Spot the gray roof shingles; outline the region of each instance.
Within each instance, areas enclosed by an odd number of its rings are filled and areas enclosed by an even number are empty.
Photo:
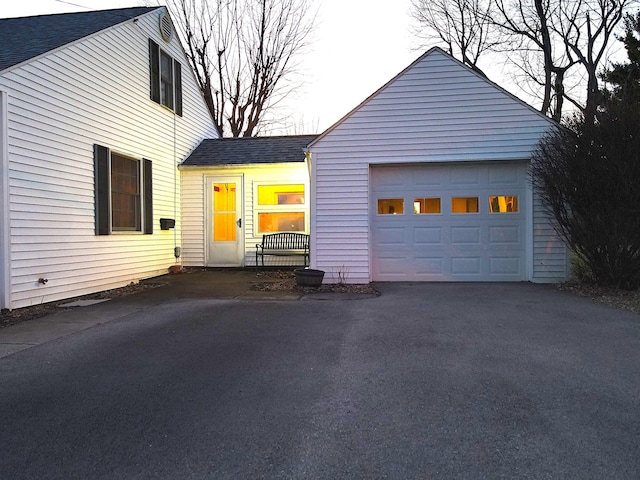
[[[161,7],[136,7],[119,9],[27,17],[0,19],[0,71],[4,70],[32,58],[105,29],[147,13]]]
[[[315,139],[318,135],[301,135],[297,136],[247,137],[233,138],[209,139],[203,141],[189,156],[181,165],[187,166],[208,166],[262,164],[304,162],[306,146]]]

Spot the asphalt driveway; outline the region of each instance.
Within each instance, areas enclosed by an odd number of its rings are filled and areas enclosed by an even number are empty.
[[[379,479],[640,479],[640,317],[562,293],[550,287],[522,284],[380,284],[381,297],[356,300],[328,297],[245,299],[182,298],[161,289],[86,308],[81,315],[109,320],[0,359],[0,479],[202,479],[206,478]]]

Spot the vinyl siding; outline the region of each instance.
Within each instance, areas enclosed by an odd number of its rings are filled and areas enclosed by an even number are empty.
[[[183,52],[176,37],[168,44],[163,42],[157,29],[159,10],[141,17],[137,23],[126,22],[0,73],[0,89],[8,94],[9,213],[11,257],[11,308],[72,297],[121,286],[134,281],[164,273],[174,262],[174,245],[180,245],[180,184],[176,165],[203,139],[217,136],[216,132]],[[104,145],[113,151],[139,159],[146,158],[153,162],[153,235],[118,233],[107,236],[95,236],[93,144]],[[180,117],[149,99],[148,40],[150,36],[182,64],[184,116]],[[176,218],[176,230],[160,231],[159,218]],[[37,284],[40,277],[48,279],[46,286]]]
[[[255,245],[261,242],[262,234],[256,233],[254,213],[254,193],[257,185],[263,183],[277,183],[304,184],[307,202],[306,212],[307,234],[309,227],[309,212],[310,184],[307,163],[290,163],[286,164],[256,165],[200,168],[194,167],[184,167],[180,169],[182,186],[183,246],[183,265],[188,266],[207,266],[207,248],[206,220],[210,206],[206,204],[205,194],[207,177],[224,176],[243,176],[243,190],[244,212],[243,221],[245,252],[243,266],[255,266]],[[278,259],[266,259],[265,264],[277,265]],[[288,264],[298,261],[295,257],[286,260]]]
[[[369,165],[385,164],[528,160],[540,137],[551,126],[551,122],[498,87],[477,75],[436,48],[428,52],[384,86],[312,143],[314,194],[314,217],[312,221],[312,242],[316,247],[312,254],[311,266],[332,273],[339,269],[348,270],[347,281],[353,283],[371,281],[369,241]],[[351,241],[343,242],[348,235]]]
[[[541,200],[534,192],[533,219],[533,228],[534,232],[533,247],[533,281],[537,283],[555,283],[560,282],[566,279],[568,272],[569,261],[568,256],[568,249],[555,230],[548,215],[544,210]]]

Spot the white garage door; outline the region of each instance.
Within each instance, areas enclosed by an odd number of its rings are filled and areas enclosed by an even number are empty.
[[[526,279],[526,196],[526,163],[500,163],[371,167],[372,272],[374,281],[522,281]]]

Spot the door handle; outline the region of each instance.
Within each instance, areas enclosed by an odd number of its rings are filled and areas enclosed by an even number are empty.
[[[236,221],[236,225],[240,228],[242,228],[242,219],[240,218]]]

